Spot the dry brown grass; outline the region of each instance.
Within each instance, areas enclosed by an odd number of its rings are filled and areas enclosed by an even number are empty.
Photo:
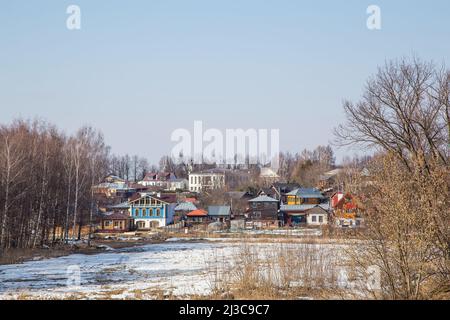
[[[311,298],[316,299],[336,298],[341,296],[338,281],[338,267],[340,263],[338,253],[329,250],[325,250],[320,246],[305,244],[276,244],[270,249],[244,243],[238,250],[231,261],[215,261],[215,267],[209,267],[210,281],[212,293],[209,298],[214,299],[301,299]]]

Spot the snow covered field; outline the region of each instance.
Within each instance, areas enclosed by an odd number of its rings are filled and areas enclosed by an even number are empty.
[[[78,254],[62,257],[38,261],[31,261],[21,264],[0,266],[0,298],[5,299],[27,298],[50,299],[92,299],[157,298],[158,294],[170,294],[177,297],[186,297],[190,295],[204,295],[210,293],[213,279],[211,270],[221,268],[232,261],[233,255],[239,254],[240,243],[220,241],[184,242],[174,239],[165,243],[116,250],[94,255],[84,255]],[[250,244],[259,248],[269,250],[275,243]]]

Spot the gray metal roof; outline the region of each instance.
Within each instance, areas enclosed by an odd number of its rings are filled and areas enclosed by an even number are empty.
[[[266,195],[262,195],[258,197],[253,199],[249,200],[249,202],[277,202],[279,201],[275,199]]]
[[[208,215],[211,216],[230,216],[231,214],[231,207],[229,206],[209,206],[208,209]]]
[[[299,198],[325,198],[319,190],[314,188],[298,188],[286,194],[288,195],[301,197]]]
[[[287,211],[285,212],[294,211],[305,211],[310,210],[316,207],[319,207],[327,211],[331,210],[330,209],[330,205],[328,201],[327,203],[317,204],[311,204],[291,205],[281,205],[280,210],[281,211]]]
[[[105,188],[123,190],[130,190],[134,188],[130,188],[127,184],[123,183],[112,183],[104,182],[94,187],[97,188]]]
[[[129,208],[130,206],[128,202],[124,202],[116,205],[110,206],[110,208],[114,208],[118,209],[123,208]]]
[[[176,206],[174,210],[177,211],[192,211],[197,210],[197,208],[193,203],[189,202],[182,202]]]

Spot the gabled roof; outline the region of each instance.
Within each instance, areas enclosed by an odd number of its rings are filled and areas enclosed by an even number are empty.
[[[130,204],[134,202],[138,201],[143,198],[149,198],[162,202],[166,204],[170,204],[168,202],[164,201],[161,199],[157,197],[151,196],[147,194],[145,195],[139,196],[139,197],[135,199],[131,199],[129,202]]]
[[[167,203],[177,203],[177,195],[174,193],[161,193],[159,197],[154,197],[156,198]]]
[[[192,211],[185,215],[188,217],[206,217],[208,214],[209,213],[205,210],[201,209],[197,209],[197,210]]]
[[[193,203],[189,202],[182,202],[176,206],[174,210],[177,211],[193,211],[197,209],[197,208]]]
[[[114,209],[128,209],[130,207],[129,202],[122,202],[122,203],[110,206],[109,208]]]
[[[106,212],[101,215],[101,218],[105,220],[106,219],[115,220],[119,220],[132,219],[129,215],[125,213],[115,212]]]
[[[279,201],[275,199],[263,194],[264,195],[261,195],[256,198],[249,200],[249,202],[277,202]]]
[[[208,209],[208,215],[213,216],[230,216],[231,214],[231,207],[229,206],[209,206]]]
[[[331,210],[330,209],[330,205],[327,201],[327,203],[317,204],[311,204],[291,205],[281,205],[280,207],[280,211],[288,212],[293,211],[305,211],[310,210],[316,207],[319,207],[327,211]]]
[[[305,212],[308,214],[328,214],[328,211],[321,207],[321,206],[317,206],[315,207],[310,209]]]
[[[299,188],[287,193],[287,195],[292,196],[296,196],[300,198],[316,198],[321,199],[325,198],[321,192],[318,189],[314,188]]]

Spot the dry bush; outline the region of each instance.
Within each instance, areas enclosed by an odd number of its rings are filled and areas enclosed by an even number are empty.
[[[339,276],[339,262],[340,258],[335,248],[317,245],[301,244],[242,244],[237,249],[231,260],[224,263],[215,260],[216,266],[211,271],[212,298],[227,299],[283,299],[320,298],[330,297],[332,293],[334,297],[340,297],[340,292],[338,280]]]
[[[436,165],[426,173],[421,170],[410,171],[391,154],[380,158],[373,163],[371,170],[373,183],[367,195],[367,206],[365,240],[364,245],[355,247],[350,254],[356,271],[361,276],[369,266],[377,266],[381,272],[381,289],[366,291],[367,296],[382,299],[437,299],[450,298],[450,284],[449,235],[450,209],[448,185],[449,181],[449,169],[443,166]]]

